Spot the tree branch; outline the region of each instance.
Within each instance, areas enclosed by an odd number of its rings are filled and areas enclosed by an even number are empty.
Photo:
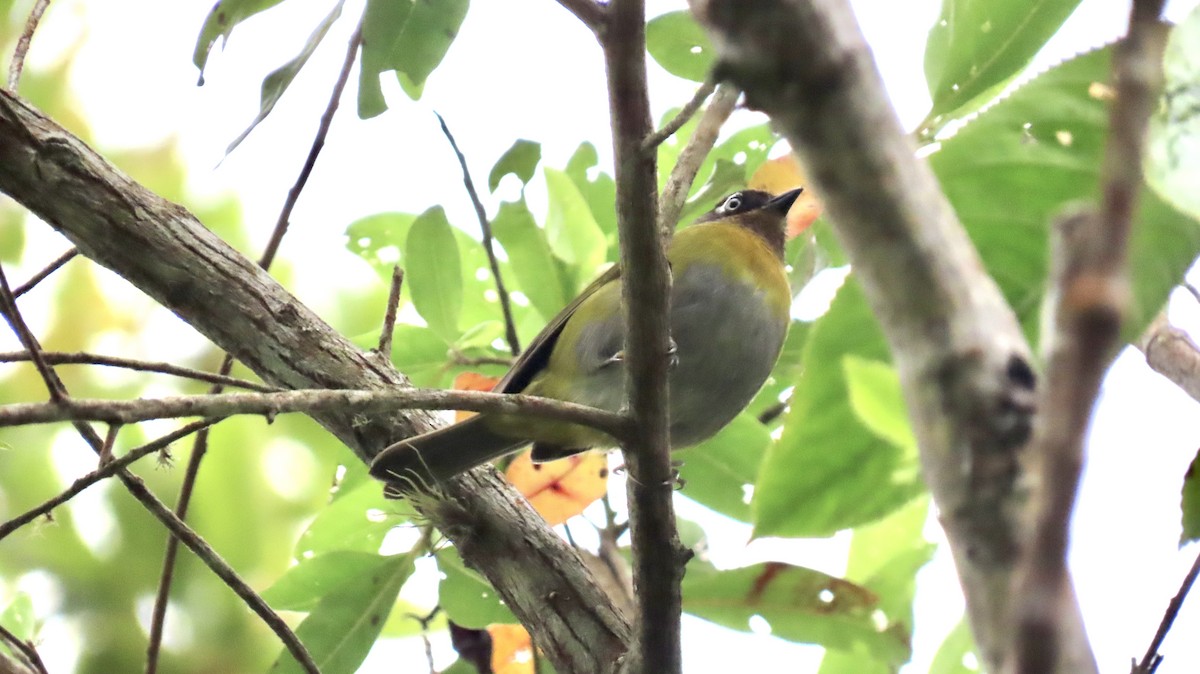
[[[722,126],[732,113],[742,92],[734,86],[727,83],[719,86],[685,147],[679,156],[665,185],[660,199],[659,228],[662,235],[667,241],[673,233],[699,169],[701,165],[714,146]]]
[[[68,237],[88,257],[113,270],[184,319],[272,385],[290,388],[384,389],[409,386],[386,360],[354,347],[249,260],[232,249],[181,207],[163,200],[112,167],[86,145],[17,98],[0,91],[0,188]],[[630,643],[629,624],[596,586],[576,555],[494,470],[483,467],[442,486],[446,498],[427,507],[424,514],[454,541],[465,561],[485,575],[562,672],[615,672]],[[332,409],[313,417],[368,463],[383,446],[434,427],[432,415],[392,409],[364,416],[347,409]]]
[[[107,366],[137,371],[161,373],[210,383],[219,384],[260,392],[276,391],[278,389],[234,377],[225,376],[163,362],[153,362],[81,352],[68,353],[60,352],[42,352],[41,356],[48,365],[77,364]],[[30,352],[0,352],[0,362],[22,362],[32,360]]]
[[[1144,354],[1148,365],[1154,370],[1168,379],[1200,403],[1200,349],[1186,332],[1170,325],[1165,314],[1159,315],[1146,330],[1139,342],[1138,346]]]
[[[49,4],[49,0],[36,0],[16,45],[10,64],[8,80],[8,88],[12,93],[17,91],[24,64],[25,58],[30,46],[32,38]]]
[[[569,11],[574,15],[597,36],[601,35],[605,28],[608,6],[596,0],[558,0],[559,4]]]
[[[660,145],[672,136],[690,120],[704,103],[712,94],[716,88],[714,81],[708,80],[701,84],[692,97],[680,110],[676,115],[659,129],[653,132],[644,139],[642,146],[643,151],[650,151]]]
[[[682,599],[680,585],[688,552],[679,542],[673,507],[674,478],[670,457],[668,389],[670,313],[670,279],[657,217],[656,148],[642,149],[652,129],[646,80],[645,15],[644,0],[613,0],[607,6],[609,23],[601,38],[607,72],[614,150],[617,209],[622,272],[622,294],[626,321],[625,350],[628,372],[627,394],[634,431],[623,449],[629,473],[628,488],[634,573],[638,610],[636,647],[628,671],[661,674],[681,672],[680,621]]]
[[[718,57],[717,73],[745,90],[748,106],[764,110],[798,154],[828,208],[838,236],[891,347],[919,444],[924,475],[938,506],[966,596],[968,613],[985,669],[998,671],[1008,643],[1011,578],[1017,554],[1018,452],[1030,435],[1035,380],[1028,347],[1014,316],[982,264],[926,163],[915,158],[915,147],[901,127],[889,103],[867,45],[845,0],[778,0],[744,3],[733,0],[693,0],[693,10],[712,33]]]
[[[483,205],[476,190],[467,165],[465,157],[459,148],[455,139],[441,115],[435,112],[443,132],[455,153],[463,174],[463,181],[477,216],[481,231],[481,239],[497,291],[504,321],[506,338],[513,357],[517,357],[521,351],[514,318],[512,313],[509,294],[505,286],[494,249],[491,223],[488,219]]]
[[[1185,576],[1177,593],[1170,601],[1154,637],[1148,647],[1140,663],[1135,663],[1130,674],[1154,674],[1163,657],[1158,651],[1167,634],[1170,630],[1200,571],[1200,555],[1198,555],[1191,568]]]
[[[33,288],[72,259],[78,255],[78,251],[72,248],[37,273],[27,281],[13,290],[13,294],[14,298],[18,298]]]
[[[189,417],[223,417],[242,414],[264,415],[270,419],[280,413],[299,412],[313,415],[335,411],[363,416],[396,409],[456,409],[507,414],[522,414],[583,424],[601,430],[619,440],[629,435],[625,418],[619,414],[574,403],[528,395],[434,389],[366,390],[310,389],[254,393],[213,394],[128,400],[94,400],[75,398],[45,403],[16,403],[0,406],[0,427],[6,427],[66,421],[99,421],[111,424],[127,424],[155,419]]]
[[[1073,594],[1067,563],[1070,520],[1084,460],[1084,444],[1091,413],[1105,373],[1120,343],[1120,328],[1128,308],[1127,246],[1132,226],[1132,215],[1143,180],[1142,161],[1149,118],[1162,86],[1162,60],[1168,29],[1159,20],[1163,2],[1134,0],[1128,34],[1115,51],[1113,65],[1116,94],[1110,113],[1109,136],[1102,173],[1103,200],[1099,211],[1091,209],[1057,220],[1053,235],[1051,285],[1052,319],[1046,339],[1047,368],[1029,453],[1033,468],[1039,475],[1030,505],[1033,527],[1023,552],[1014,588],[1014,630],[1005,672],[1031,674],[1056,670],[1085,671],[1076,663],[1060,663],[1061,654],[1088,648],[1085,636],[1068,621]],[[1087,671],[1096,671],[1094,660]]]

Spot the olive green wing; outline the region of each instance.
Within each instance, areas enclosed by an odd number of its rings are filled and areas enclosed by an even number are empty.
[[[576,298],[554,317],[522,352],[512,367],[494,388],[495,392],[516,393],[523,391],[540,371],[545,368],[555,345],[566,323],[582,303],[602,287],[619,279],[621,274],[620,265],[613,265],[589,284]]]

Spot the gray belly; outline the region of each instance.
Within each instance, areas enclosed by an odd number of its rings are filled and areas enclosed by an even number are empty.
[[[672,444],[677,447],[692,445],[711,437],[746,407],[764,383],[777,359],[786,335],[788,316],[774,316],[763,294],[752,286],[723,282],[718,268],[691,265],[685,274],[674,280],[672,300],[672,336],[676,343],[679,361],[670,376]]]

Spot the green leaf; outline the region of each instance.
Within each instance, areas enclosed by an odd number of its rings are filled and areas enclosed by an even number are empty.
[[[848,389],[851,408],[864,426],[881,438],[902,449],[909,450],[915,458],[917,445],[908,419],[898,376],[891,364],[861,358],[853,355],[847,355],[842,362]]]
[[[399,591],[414,569],[414,553],[387,557],[376,557],[374,568],[347,579],[329,594],[322,598],[295,631],[308,650],[323,674],[352,674],[356,672],[378,637],[396,601]],[[284,652],[272,667],[271,672],[299,672],[303,671],[289,653]]]
[[[412,379],[414,385],[424,387],[436,386],[449,359],[448,343],[431,328],[404,324],[398,324],[393,333],[392,361],[397,369]],[[377,343],[377,338],[373,332],[367,346],[371,343]]]
[[[23,591],[19,591],[13,596],[12,600],[0,615],[0,625],[6,628],[16,637],[24,641],[32,641],[36,638],[38,629],[32,600],[29,594]],[[8,648],[10,644],[0,641],[0,647]]]
[[[544,171],[547,184],[549,200],[549,212],[546,222],[546,233],[550,247],[554,254],[569,264],[579,267],[584,274],[590,277],[604,261],[607,243],[604,235],[596,221],[588,204],[567,173],[546,167]]]
[[[220,0],[213,7],[206,18],[199,34],[193,57],[193,62],[201,72],[200,80],[203,84],[203,72],[209,55],[213,46],[219,38],[228,39],[235,26],[251,16],[277,5],[282,0]]]
[[[616,200],[615,182],[610,175],[598,169],[598,156],[595,148],[591,143],[583,142],[568,161],[565,171],[587,202],[594,219],[604,234],[608,243],[608,249],[605,260],[616,261],[619,257],[615,204]]]
[[[302,560],[312,558],[331,551],[348,550],[376,553],[389,529],[411,517],[414,513],[406,501],[391,500],[384,498],[381,485],[372,480],[351,489],[338,491],[328,506],[322,509],[297,541],[295,558]]]
[[[361,119],[367,119],[379,115],[388,108],[382,93],[380,76],[383,72],[394,69],[392,58],[393,46],[406,25],[413,9],[413,0],[367,0],[363,21],[363,44],[361,50],[358,102],[358,114]]]
[[[406,242],[405,284],[409,287],[415,308],[434,331],[448,341],[454,340],[460,333],[458,325],[463,303],[463,273],[458,243],[442,208],[438,206],[428,210],[416,219],[409,232]]]
[[[1200,539],[1200,462],[1200,453],[1198,453],[1189,466],[1184,477],[1181,502],[1182,518],[1182,529],[1180,541],[1181,545]]]
[[[572,299],[573,288],[570,280],[559,262],[554,256],[544,230],[537,225],[523,200],[515,202],[503,202],[492,223],[493,234],[506,252],[520,290],[529,298],[530,302],[546,321],[550,320]]]
[[[907,661],[910,651],[908,638],[886,629],[880,630],[877,623],[881,618],[877,597],[867,589],[847,581],[811,569],[773,562],[720,572],[705,561],[692,560],[683,579],[683,611],[734,630],[749,631],[749,620],[757,615],[768,622],[773,636],[796,642],[820,644],[828,648],[868,653],[873,658],[896,664]]]
[[[735,520],[750,522],[749,492],[756,479],[763,456],[771,441],[769,430],[753,416],[743,413],[713,437],[699,445],[681,452],[678,456],[682,462],[679,475],[684,485],[682,494],[704,505]]]
[[[929,32],[925,57],[925,71],[933,106],[922,128],[941,124],[948,115],[959,111],[970,112],[985,103],[1027,66],[1034,56],[1079,4],[1081,0],[1035,0],[1028,2],[996,2],[992,0],[943,0],[942,13]]]
[[[399,34],[393,43],[389,66],[395,70],[406,93],[414,100],[419,99],[426,80],[442,60],[456,36],[469,6],[469,0],[419,0],[412,5],[412,11]]]
[[[289,569],[269,587],[260,594],[274,609],[305,612],[312,611],[319,602],[349,581],[355,580],[375,570],[381,558],[378,554],[345,550],[323,553],[301,561]]]
[[[1194,188],[1200,181],[1200,103],[1200,6],[1190,12],[1186,19],[1173,28],[1166,49],[1164,59],[1165,90],[1164,103],[1157,111],[1151,122],[1148,145],[1149,153],[1146,169],[1147,180],[1173,204],[1195,217],[1200,215],[1200,191]]]
[[[348,250],[361,257],[374,267],[383,279],[390,281],[393,266],[398,264],[402,266],[404,261],[403,253],[409,232],[417,217],[413,214],[390,212],[376,214],[359,219],[348,226],[346,232]],[[407,292],[406,283],[403,291]]]
[[[534,174],[537,166],[541,159],[541,144],[519,138],[497,161],[489,175],[489,190],[494,193],[503,178],[511,174],[517,176],[523,184],[527,184]]]
[[[861,421],[852,407],[843,362],[847,355],[874,361],[887,361],[887,346],[855,278],[851,275],[836,295],[828,312],[814,323],[807,340],[801,374],[797,377],[782,437],[766,452],[752,503],[756,536],[825,536],[878,519],[911,500],[924,490],[913,455],[877,436]]]
[[[298,55],[268,75],[263,81],[261,88],[259,113],[246,130],[241,133],[226,149],[226,155],[230,154],[250,133],[253,129],[269,115],[278,101],[325,36],[332,25],[341,15],[344,0],[339,0],[331,11],[314,30]]]
[[[714,59],[714,52],[707,35],[696,22],[689,11],[681,10],[661,15],[650,20],[646,27],[646,48],[656,62],[672,75],[702,83],[711,71]]]
[[[969,625],[966,620],[961,620],[947,635],[936,653],[930,666],[929,674],[974,674],[981,671]],[[974,663],[974,667],[967,667],[968,657]]]
[[[6,200],[0,203],[0,261],[14,263],[20,260],[25,247],[25,243],[24,210],[15,206],[15,203]]]
[[[444,576],[439,585],[439,603],[454,622],[462,626],[473,629],[482,629],[493,623],[513,623],[518,622],[489,583],[475,572],[467,568],[454,548],[445,548],[436,554],[439,569]]]
[[[1111,47],[1079,56],[1037,77],[974,119],[929,158],[946,194],[979,251],[987,269],[1017,313],[1031,342],[1035,343],[1047,271],[1048,228],[1054,217],[1079,200],[1095,203],[1099,200],[1099,174],[1107,132],[1107,104],[1097,85],[1109,80]],[[1200,228],[1195,220],[1174,209],[1152,190],[1143,190],[1135,216],[1129,256],[1133,297],[1124,331],[1127,339],[1139,334],[1164,305],[1168,294],[1200,251]]]

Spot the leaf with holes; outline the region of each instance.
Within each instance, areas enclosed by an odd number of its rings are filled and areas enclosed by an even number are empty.
[[[493,167],[489,175],[489,190],[494,193],[498,187],[502,179],[508,175],[515,175],[523,184],[527,184],[534,174],[537,166],[541,159],[541,148],[540,143],[519,139],[503,154]]]
[[[681,10],[661,15],[650,20],[646,26],[646,49],[657,63],[670,73],[685,79],[701,82],[708,77],[713,65],[714,52],[707,35],[696,22],[689,11]]]

